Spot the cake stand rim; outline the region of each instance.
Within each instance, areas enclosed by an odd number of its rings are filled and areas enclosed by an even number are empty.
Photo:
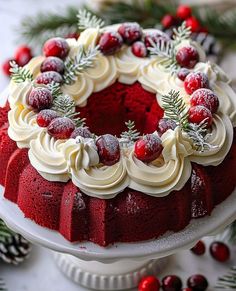
[[[175,233],[169,232],[157,239],[133,243],[116,243],[107,247],[102,247],[90,242],[72,243],[68,241],[58,232],[40,226],[29,219],[25,218],[23,213],[16,204],[11,202],[3,197],[3,186],[0,189],[0,215],[9,227],[34,243],[58,252],[65,253],[75,256],[81,259],[89,261],[94,260],[106,263],[110,263],[118,260],[125,259],[144,260],[161,258],[175,253],[182,250],[191,248],[198,240],[205,236],[212,235],[224,228],[236,219],[236,211],[234,208],[236,201],[236,188],[227,199],[217,206],[215,208],[210,216],[191,220],[188,226],[184,229]],[[227,210],[227,216],[225,210]],[[223,213],[223,215],[218,215]],[[217,216],[218,220],[216,221]]]

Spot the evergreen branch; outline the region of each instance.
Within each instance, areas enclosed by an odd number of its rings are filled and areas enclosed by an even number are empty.
[[[93,14],[89,11],[85,9],[80,9],[77,15],[78,21],[78,27],[80,31],[83,31],[87,29],[88,28],[102,28],[105,24],[105,23],[102,19],[97,17],[97,16]]]
[[[24,67],[20,67],[15,61],[11,61],[10,64],[11,68],[10,70],[11,74],[11,78],[15,83],[19,83],[24,82],[27,80],[31,81],[33,80],[33,76],[30,71],[26,68]]]
[[[218,278],[217,284],[216,284],[215,288],[218,289],[225,289],[229,290],[236,289],[236,267],[232,267],[228,273]]]
[[[0,242],[2,242],[3,243],[13,235],[14,235],[14,232],[9,229],[6,225],[4,221],[0,219]]]
[[[124,140],[122,141],[127,141],[128,143],[132,143],[136,141],[140,135],[140,131],[139,133],[137,129],[135,129],[135,125],[134,121],[129,120],[128,122],[125,122],[125,126],[126,125],[128,130],[126,131],[121,133],[121,138]]]
[[[76,81],[77,78],[80,73],[86,69],[89,68],[93,67],[95,61],[99,52],[99,47],[97,46],[94,48],[90,46],[86,52],[84,48],[85,47],[81,46],[80,45],[79,51],[77,56],[73,58],[69,57],[67,58],[65,62],[65,66],[64,79],[65,83],[69,85]]]
[[[190,38],[191,36],[191,29],[190,27],[186,27],[186,22],[184,21],[178,28],[174,28],[173,31],[174,35],[173,36],[173,45],[174,47],[181,43],[182,41]]]
[[[60,83],[57,83],[53,81],[54,82],[52,82],[48,84],[47,85],[48,89],[50,90],[53,97],[56,98],[62,95],[61,87]]]
[[[228,236],[229,242],[234,243],[232,244],[236,244],[236,220],[228,227],[229,231]]]

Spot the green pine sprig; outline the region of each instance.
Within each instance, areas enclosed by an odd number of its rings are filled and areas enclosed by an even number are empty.
[[[191,28],[186,26],[186,22],[184,21],[178,28],[174,28],[173,31],[173,40],[174,46],[176,46],[181,43],[181,42],[185,40],[190,39],[191,35]]]
[[[7,239],[8,239],[15,233],[11,231],[6,225],[4,221],[0,219],[0,243],[5,243]]]
[[[121,133],[121,139],[122,137],[123,141],[127,141],[127,143],[132,143],[136,141],[140,135],[140,131],[139,133],[138,131],[135,127],[135,122],[130,120],[127,122],[125,122],[125,124],[128,130]]]
[[[53,97],[54,98],[56,98],[62,95],[63,94],[61,90],[61,86],[60,83],[54,82],[54,81],[48,84],[47,85],[48,89],[50,90]]]
[[[65,63],[65,67],[64,76],[63,76],[65,84],[69,85],[76,81],[79,74],[83,71],[94,66],[94,62],[96,59],[99,52],[99,46],[93,47],[90,46],[87,50],[82,46],[80,46],[77,56],[73,58],[69,57],[66,59]]]
[[[78,20],[78,29],[81,31],[83,31],[89,28],[101,28],[105,25],[105,21],[103,19],[99,18],[86,9],[80,9],[78,12],[77,16]]]
[[[11,78],[15,83],[19,83],[24,82],[27,80],[31,81],[33,80],[33,76],[30,71],[26,68],[24,67],[20,67],[15,61],[11,61],[10,64],[11,68],[10,70],[11,74]]]
[[[228,273],[218,278],[218,279],[217,283],[215,287],[216,289],[225,290],[225,289],[230,290],[236,289],[236,266],[233,266]]]

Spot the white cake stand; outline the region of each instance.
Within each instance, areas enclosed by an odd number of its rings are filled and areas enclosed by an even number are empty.
[[[3,188],[0,188],[0,215],[11,229],[23,235],[26,239],[56,252],[54,256],[57,264],[62,271],[75,282],[86,287],[98,290],[123,290],[136,287],[141,277],[148,274],[158,274],[166,261],[164,258],[181,250],[190,248],[201,238],[208,235],[213,235],[224,229],[228,225],[236,219],[236,190],[222,203],[215,208],[210,217],[192,220],[190,224],[183,230],[177,233],[168,233],[156,240],[147,241],[138,243],[118,243],[106,248],[87,242],[73,244],[64,239],[58,232],[49,230],[39,226],[30,220],[25,218],[17,205],[7,200],[3,196]]]

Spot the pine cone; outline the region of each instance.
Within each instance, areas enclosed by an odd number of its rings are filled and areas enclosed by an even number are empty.
[[[17,265],[21,263],[28,257],[31,250],[31,244],[22,237],[22,236],[18,234],[14,234],[10,236],[6,238],[5,238],[4,242],[0,242],[0,258],[5,262],[11,264]]]

